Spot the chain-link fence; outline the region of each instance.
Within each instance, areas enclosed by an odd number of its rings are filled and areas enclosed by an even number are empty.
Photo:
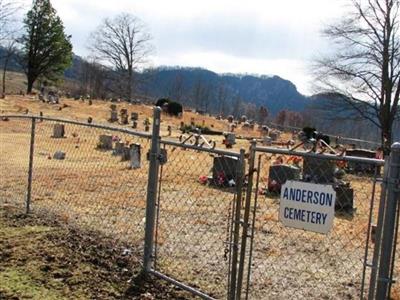
[[[385,260],[386,255],[393,252],[398,223],[400,179],[398,170],[400,163],[394,160],[383,170],[384,161],[371,159],[258,147],[253,143],[248,154],[214,149],[172,141],[161,140],[159,135],[160,111],[155,109],[152,135],[121,128],[48,118],[12,116],[4,117],[0,124],[0,204],[5,205],[16,205],[24,211],[50,215],[65,223],[87,230],[94,231],[133,246],[137,255],[144,258],[143,269],[190,291],[203,298],[254,299],[343,299],[366,298],[372,291],[372,295],[383,295],[399,271],[391,257],[389,265]],[[312,195],[295,192],[281,193],[290,183],[315,185],[316,190],[324,188],[335,194],[335,202],[330,198]],[[330,206],[330,214],[313,210],[312,205]],[[303,206],[285,206],[286,200],[302,203]],[[395,283],[390,292],[394,298],[398,293],[398,287]]]
[[[26,200],[28,184],[28,175],[30,150],[31,132],[31,119],[23,119],[5,118],[0,123],[0,200],[5,204],[19,205],[22,209]]]
[[[294,153],[280,149],[261,148],[256,148],[255,159],[256,176],[251,205],[251,232],[248,268],[246,297],[253,299],[260,299],[264,297],[299,299],[309,298],[328,299],[351,299],[363,297],[366,293],[369,282],[370,269],[367,265],[372,259],[380,191],[380,187],[377,183],[381,175],[382,161],[356,159],[311,153]],[[312,206],[307,206],[307,199],[311,200],[311,194],[293,194],[292,201],[303,202],[304,210],[288,207],[283,211],[281,194],[283,186],[288,181],[313,183],[332,189],[336,194],[333,224],[328,233],[324,234],[291,227],[290,220],[305,228],[309,224],[322,228],[325,221],[324,214],[314,213]]]
[[[148,135],[135,133],[128,130],[61,120],[17,118],[9,117],[9,122],[1,122],[1,170],[2,174],[1,187],[1,201],[8,201],[15,198],[14,203],[34,212],[53,215],[65,223],[78,226],[85,230],[95,231],[119,241],[143,248],[148,162],[145,156],[150,144]],[[29,163],[32,163],[31,172],[28,171]],[[32,157],[30,162],[30,148]]]

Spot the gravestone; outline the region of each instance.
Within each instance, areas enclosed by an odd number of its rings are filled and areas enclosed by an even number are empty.
[[[233,133],[227,133],[226,132],[225,137],[224,143],[227,148],[232,148],[232,146],[236,144],[236,135]]]
[[[233,122],[234,118],[232,115],[229,115],[227,118],[228,122],[231,123]]]
[[[303,179],[308,182],[321,183],[331,183],[334,181],[335,169],[335,165],[334,161],[330,160],[323,159],[310,157],[304,157],[303,162]]]
[[[137,121],[133,121],[132,128],[135,129],[137,128]]]
[[[138,120],[139,116],[137,112],[132,112],[131,115],[131,120],[136,121]]]
[[[333,186],[336,192],[335,211],[340,212],[351,214],[354,212],[354,192],[353,188],[351,188],[349,183],[345,183],[343,184],[338,184]]]
[[[262,142],[263,145],[266,146],[271,146],[272,144],[272,139],[268,136],[264,136]]]
[[[131,154],[130,147],[124,145],[122,149],[120,150],[122,150],[121,155],[121,161],[129,161],[131,158]]]
[[[115,144],[114,150],[113,151],[113,155],[121,155],[123,153],[123,149],[125,146],[126,145],[122,142],[118,142],[118,140]]]
[[[100,135],[99,138],[98,148],[104,150],[112,150],[112,136],[110,135]]]
[[[60,160],[64,160],[66,156],[66,153],[61,151],[56,151],[53,156],[54,159]]]
[[[269,135],[272,141],[277,141],[279,137],[279,133],[275,131],[273,131],[269,133]]]
[[[213,177],[212,184],[220,186],[228,186],[228,182],[233,179],[236,184],[237,180],[237,174],[239,166],[239,161],[237,157],[225,156],[217,156],[219,157],[214,157],[212,171],[212,179]]]
[[[63,124],[54,124],[53,131],[53,136],[51,137],[56,138],[64,138],[65,134],[65,125]]]
[[[141,167],[141,145],[139,144],[131,144],[130,147],[130,168],[133,169],[137,169]]]
[[[125,125],[128,124],[128,113],[127,109],[121,109],[120,112],[121,124]]]
[[[121,124],[126,125],[129,123],[128,119],[128,115],[121,115]]]
[[[274,165],[270,166],[269,170],[268,185],[268,190],[271,192],[280,192],[281,188],[282,185],[288,180],[299,180],[300,178],[300,169],[294,166],[282,164],[278,164],[280,165]]]
[[[108,121],[113,122],[117,122],[118,120],[118,112],[115,110],[111,110],[111,113],[110,120]]]

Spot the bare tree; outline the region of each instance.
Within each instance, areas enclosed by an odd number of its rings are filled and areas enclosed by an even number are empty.
[[[338,23],[326,28],[324,33],[334,44],[335,48],[334,54],[318,60],[315,67],[316,77],[319,82],[319,89],[336,101],[339,100],[340,106],[350,108],[377,126],[381,133],[381,142],[385,149],[389,149],[392,142],[393,132],[393,124],[399,113],[400,79],[400,42],[399,17],[400,0],[349,0],[353,6],[351,12]]]
[[[90,41],[90,47],[94,56],[102,61],[112,65],[112,66],[121,76],[125,80],[121,81],[125,86],[124,91],[125,97],[131,100],[133,94],[134,82],[134,72],[140,71],[144,67],[148,61],[148,57],[152,50],[150,42],[151,38],[142,21],[138,18],[130,14],[122,13],[112,19],[106,18],[96,30],[91,34]]]
[[[217,102],[218,100],[218,111],[220,115],[225,115],[227,112],[227,102],[226,104],[228,97],[228,90],[224,83],[221,82],[218,87]]]
[[[12,39],[8,41],[8,43],[4,45],[4,56],[2,57],[3,63],[2,82],[2,89],[1,98],[5,98],[6,92],[6,76],[8,68],[8,66],[12,58],[16,51],[16,40]]]

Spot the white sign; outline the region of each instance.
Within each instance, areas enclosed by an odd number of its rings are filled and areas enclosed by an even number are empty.
[[[282,187],[280,201],[280,221],[286,226],[326,234],[329,232],[332,227],[334,218],[335,208],[336,193],[331,185],[326,185],[303,182],[295,181],[287,181]]]

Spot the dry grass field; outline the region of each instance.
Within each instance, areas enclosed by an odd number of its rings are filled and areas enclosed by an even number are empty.
[[[145,157],[150,145],[150,140],[129,134],[66,124],[66,138],[59,139],[51,138],[55,122],[45,121],[36,123],[36,131],[32,191],[32,211],[57,215],[62,222],[100,232],[124,243],[128,243],[141,255],[143,251],[144,224],[148,163]],[[279,203],[274,196],[259,195],[255,218],[254,247],[250,288],[250,299],[355,299],[360,297],[361,279],[373,183],[372,178],[366,175],[348,175],[343,180],[350,182],[354,190],[354,202],[357,209],[352,217],[337,214],[331,231],[328,236],[285,227],[278,221]],[[225,298],[228,270],[228,262],[225,252],[229,238],[229,223],[234,195],[233,190],[228,188],[217,188],[199,183],[199,176],[209,175],[213,162],[212,154],[167,145],[168,162],[161,169],[156,241],[156,269],[218,298]],[[0,202],[20,204],[22,210],[26,194],[30,136],[30,120],[11,119],[7,122],[0,121]],[[108,123],[110,102],[94,100],[92,105],[79,101],[62,99],[61,105],[49,105],[30,97],[11,96],[0,101],[0,114],[24,114],[28,108],[28,114],[38,115],[40,111],[46,116],[84,121],[91,116],[95,123]],[[141,169],[131,169],[110,151],[97,150],[98,136],[102,134],[116,135],[123,141],[140,144],[142,148]],[[162,136],[167,136],[167,125],[173,126],[172,141],[180,135],[178,128],[181,121],[188,123],[194,117],[196,123],[211,126],[216,130],[227,131],[227,122],[189,112],[184,114],[183,119],[162,116]],[[142,120],[152,114],[151,106],[118,103],[118,109],[127,108],[129,112],[139,112],[139,130],[143,130]],[[260,171],[260,187],[265,186],[271,157],[264,155]],[[375,223],[380,190],[377,183],[373,211]],[[66,160],[56,160],[51,157],[58,149],[66,153]],[[241,148],[248,149],[249,142],[243,139],[232,149],[237,152]],[[259,131],[238,130],[239,134],[246,136],[259,136]],[[217,141],[217,147],[221,148],[222,137],[209,136]],[[370,262],[373,246],[370,242],[368,260]],[[284,132],[281,139],[286,140],[292,135]],[[397,284],[393,292],[397,293]]]

